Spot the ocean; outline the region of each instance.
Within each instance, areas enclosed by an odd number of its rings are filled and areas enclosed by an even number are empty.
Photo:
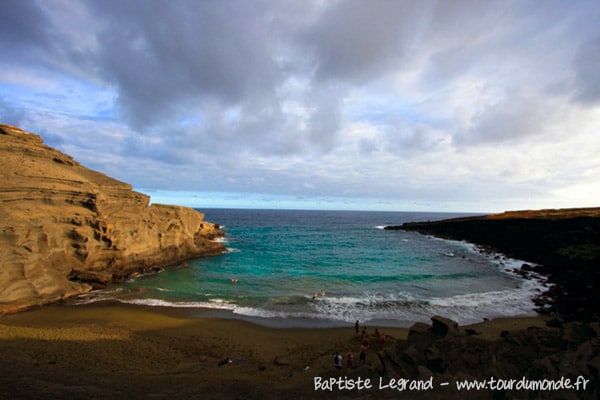
[[[485,318],[535,315],[532,298],[544,288],[540,281],[524,279],[511,271],[524,262],[484,252],[470,244],[439,239],[412,232],[383,230],[384,226],[413,221],[434,220],[462,216],[466,214],[396,212],[202,209],[207,221],[221,224],[227,233],[223,240],[229,252],[219,256],[191,260],[168,268],[158,274],[147,275],[82,296],[76,300],[77,304],[108,300],[134,304],[186,308],[199,317],[238,318],[269,326],[284,327],[324,327],[352,325],[358,319],[364,324],[383,326],[406,327],[417,321],[428,322],[433,315],[443,315],[462,324],[477,322]]]

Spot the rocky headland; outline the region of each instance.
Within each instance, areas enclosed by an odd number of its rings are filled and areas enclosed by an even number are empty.
[[[406,230],[448,239],[466,241],[513,258],[524,260],[535,265],[524,264],[518,272],[526,277],[532,270],[546,277],[553,287],[536,300],[540,312],[555,314],[564,320],[598,320],[600,314],[597,306],[600,302],[600,212],[600,208],[580,208],[576,209],[558,209],[527,211],[513,211],[482,216],[413,223],[386,227],[390,230]]]
[[[149,205],[149,196],[133,191],[131,186],[83,166],[71,157],[45,145],[41,137],[12,126],[0,125],[0,307],[2,314],[56,301],[86,292],[142,273],[155,271],[185,259],[220,254],[226,249],[216,239],[224,234],[218,225],[204,221],[202,214],[190,208],[155,204]]]

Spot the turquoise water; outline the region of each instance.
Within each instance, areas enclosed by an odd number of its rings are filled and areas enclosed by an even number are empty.
[[[350,324],[357,320],[391,326],[407,326],[416,321],[428,321],[433,314],[441,314],[465,323],[495,317],[533,314],[531,298],[540,287],[535,281],[526,281],[506,271],[520,263],[502,258],[496,259],[480,252],[469,244],[437,239],[410,232],[382,230],[385,225],[394,225],[410,221],[448,218],[458,214],[373,212],[238,210],[203,210],[206,220],[222,224],[227,233],[224,241],[229,251],[221,256],[192,260],[182,265],[172,267],[159,274],[146,276],[86,297],[82,301],[110,299],[139,304],[190,308],[198,311],[198,315],[215,315],[249,319],[272,325],[301,326]]]

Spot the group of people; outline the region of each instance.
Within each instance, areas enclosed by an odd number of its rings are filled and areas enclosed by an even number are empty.
[[[359,359],[359,365],[363,366],[366,362],[366,354],[370,347],[371,341],[366,327],[363,327],[360,331],[360,323],[358,319],[355,324],[355,328],[356,336],[360,338]],[[384,349],[386,342],[386,337],[385,333],[381,332],[376,328],[374,333],[376,342],[380,349]],[[355,368],[354,359],[354,354],[351,349],[350,349],[346,355],[346,368],[351,369]],[[334,365],[336,369],[343,369],[343,356],[337,351],[334,356]]]
[[[386,343],[386,334],[382,332],[379,332],[377,328],[376,328],[374,333],[375,337],[376,343],[380,349],[384,348]],[[361,343],[364,345],[369,346],[370,342],[369,336],[367,331],[367,327],[363,327],[361,334],[360,333]],[[357,336],[359,335],[360,325],[358,319],[355,324],[355,331]]]

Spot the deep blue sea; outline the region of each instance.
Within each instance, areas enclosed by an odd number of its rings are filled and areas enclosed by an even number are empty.
[[[416,321],[429,321],[432,315],[439,314],[456,320],[462,324],[503,316],[534,315],[531,299],[541,288],[540,282],[523,279],[509,271],[523,262],[483,253],[470,244],[439,239],[411,232],[383,230],[384,225],[399,225],[404,222],[442,219],[466,214],[391,212],[323,211],[204,209],[205,220],[223,225],[226,235],[223,241],[230,251],[220,256],[192,260],[166,269],[159,274],[147,275],[81,298],[80,303],[108,299],[137,304],[189,308],[200,316],[234,317],[274,326],[332,326],[352,324],[356,321],[383,326],[409,326]]]

